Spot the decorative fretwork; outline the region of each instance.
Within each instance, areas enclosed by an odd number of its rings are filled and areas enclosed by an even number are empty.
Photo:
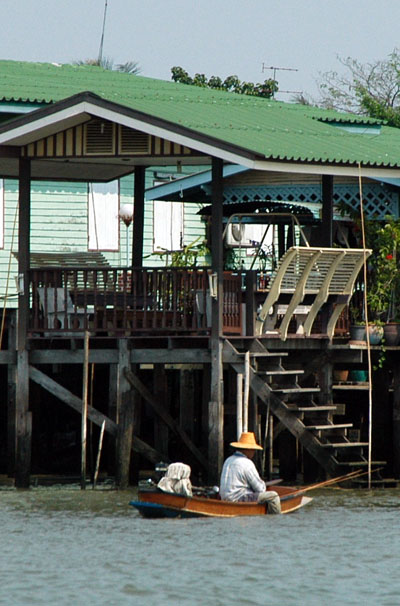
[[[297,203],[307,206],[316,214],[318,213],[318,205],[322,203],[321,185],[310,185],[270,186],[242,186],[228,187],[224,189],[224,199],[226,203],[234,203],[269,200]],[[382,219],[387,215],[392,215],[397,218],[399,217],[398,193],[390,190],[384,185],[378,184],[364,184],[363,189],[363,201],[365,215],[370,218]],[[334,204],[344,203],[354,210],[359,210],[359,192],[358,185],[334,184]]]

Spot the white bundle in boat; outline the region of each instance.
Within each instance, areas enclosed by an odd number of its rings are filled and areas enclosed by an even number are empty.
[[[192,496],[192,487],[190,479],[191,469],[189,465],[179,462],[169,464],[165,476],[158,482],[158,486],[162,491],[187,496]]]

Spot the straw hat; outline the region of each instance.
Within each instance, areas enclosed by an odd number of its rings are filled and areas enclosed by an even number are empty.
[[[230,443],[231,446],[241,449],[263,450],[263,448],[257,444],[255,438],[255,434],[252,432],[243,432],[240,437],[239,441]]]

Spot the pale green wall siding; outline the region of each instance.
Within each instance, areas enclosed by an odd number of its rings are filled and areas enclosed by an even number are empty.
[[[86,183],[67,183],[33,182],[31,189],[31,252],[80,252],[88,250],[88,188]],[[9,251],[18,251],[18,217],[15,223],[18,195],[18,181],[6,179],[4,183],[4,249],[0,249],[0,297],[3,302],[7,287],[7,277],[9,275],[7,307],[16,307],[16,288],[15,279],[18,271],[16,258]],[[184,212],[184,243],[188,244],[200,236],[204,238],[204,225],[197,213],[200,207],[196,204],[186,204]],[[152,266],[164,265],[163,261],[153,254],[153,202],[146,202],[144,229],[144,245],[145,265]],[[111,265],[117,266],[126,264],[126,226],[120,222],[120,250],[116,252],[107,252],[103,253]],[[120,180],[120,204],[133,202],[134,177],[131,175]],[[129,228],[129,247],[131,252],[132,224]],[[12,237],[14,224],[15,230],[13,244]]]

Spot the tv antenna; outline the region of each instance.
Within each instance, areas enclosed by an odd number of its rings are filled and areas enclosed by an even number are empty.
[[[276,72],[279,71],[291,71],[295,72],[300,71],[296,68],[291,68],[272,66],[267,66],[263,61],[262,66],[262,73],[263,73],[267,70],[272,70],[273,72],[273,80],[277,81],[276,80]],[[284,90],[280,90],[277,92],[284,93],[296,94],[300,94],[303,92],[301,91]],[[273,97],[275,96],[273,92]]]

